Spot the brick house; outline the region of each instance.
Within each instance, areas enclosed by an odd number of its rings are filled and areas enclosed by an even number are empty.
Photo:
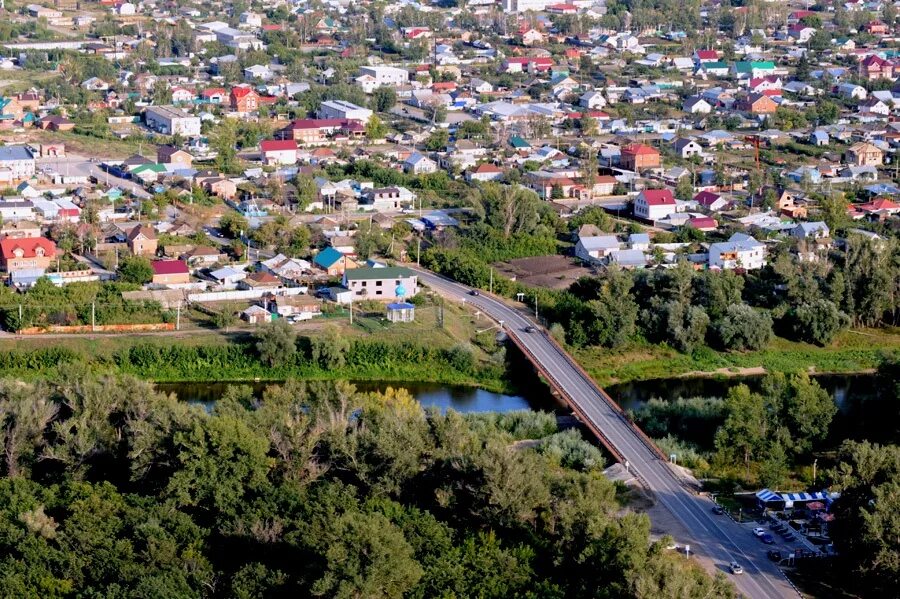
[[[863,142],[858,142],[846,150],[846,161],[850,164],[857,166],[877,166],[883,164],[883,151],[871,143]]]
[[[158,260],[150,262],[153,272],[152,284],[159,285],[164,285],[185,284],[190,282],[190,272],[186,263],[181,260]]]
[[[158,249],[158,240],[155,231],[151,228],[140,224],[131,229],[127,237],[127,244],[130,250],[134,255],[141,256],[154,256]]]
[[[56,255],[56,245],[52,240],[42,237],[29,237],[27,238],[6,238],[0,241],[0,267],[5,272],[12,273],[17,271],[38,269],[45,270],[51,265],[53,259]]]
[[[248,86],[235,86],[230,93],[230,103],[232,111],[245,113],[257,111],[259,105],[259,95],[254,89]]]
[[[884,78],[887,79],[893,79],[894,75],[892,63],[876,55],[869,55],[859,63],[858,74],[860,78],[871,81]]]
[[[660,166],[660,154],[656,149],[646,145],[640,144],[631,144],[621,148],[621,156],[620,163],[623,169],[638,171],[651,168],[656,168]]]

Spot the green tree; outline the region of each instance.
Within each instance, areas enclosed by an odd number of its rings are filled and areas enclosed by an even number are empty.
[[[720,341],[725,348],[735,350],[756,350],[761,349],[769,343],[773,335],[773,322],[771,316],[765,311],[757,310],[743,303],[730,305],[721,319],[715,325],[716,332]]]
[[[138,256],[131,256],[123,258],[118,269],[118,275],[121,280],[129,283],[144,284],[149,283],[153,277],[153,270],[150,261],[146,258]]]
[[[256,348],[262,362],[272,367],[286,364],[292,359],[296,351],[296,331],[286,320],[279,318],[261,326],[256,334]]]
[[[352,512],[339,517],[334,525],[333,540],[321,548],[326,559],[324,575],[312,586],[313,595],[343,599],[354,599],[360,597],[400,598],[406,596],[421,578],[423,573],[421,566],[415,561],[412,549],[401,531],[381,514]]]
[[[397,94],[393,87],[386,86],[380,86],[373,91],[370,105],[375,112],[386,112],[393,108],[397,102]]]
[[[387,134],[387,128],[381,120],[377,116],[373,114],[370,118],[366,125],[366,137],[370,140],[376,140],[383,139]]]
[[[725,421],[716,434],[715,444],[720,456],[727,462],[731,457],[743,460],[749,476],[751,459],[763,451],[769,441],[770,425],[765,399],[761,395],[754,393],[744,384],[731,388],[725,400]]]
[[[233,211],[228,211],[220,217],[219,224],[219,228],[223,233],[229,237],[236,239],[244,235],[249,234],[250,229],[248,220],[242,215]]]
[[[449,132],[445,129],[439,128],[432,132],[428,139],[425,142],[425,148],[430,151],[441,151],[445,149],[449,141]]]
[[[850,322],[846,314],[840,311],[834,303],[825,299],[819,299],[809,303],[802,304],[791,310],[789,316],[793,334],[797,339],[823,346],[829,344],[840,331],[849,326]]]

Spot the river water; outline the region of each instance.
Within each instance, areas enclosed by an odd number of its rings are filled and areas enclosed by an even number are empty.
[[[514,394],[495,393],[472,387],[445,385],[430,383],[390,382],[352,382],[361,391],[382,391],[388,387],[405,388],[425,407],[434,407],[444,411],[451,409],[460,412],[506,412],[518,410],[536,410],[553,411],[560,407],[555,402],[546,388]],[[246,385],[252,388],[256,396],[261,395],[267,386],[278,384],[274,382],[214,382],[208,383],[177,382],[173,383],[157,383],[156,388],[163,392],[175,394],[180,400],[207,405],[212,403],[222,396],[229,386],[238,385]]]
[[[895,442],[900,436],[898,428],[900,398],[887,399],[878,397],[878,379],[873,375],[821,375],[813,378],[833,396],[840,410],[833,422],[831,436],[835,439],[867,439],[880,442]],[[444,411],[451,409],[461,412],[504,412],[529,409],[567,413],[566,409],[550,393],[548,388],[537,381],[527,380],[526,388],[518,394],[501,394],[470,387],[425,383],[353,382],[360,391],[381,391],[389,386],[406,388],[424,407],[434,407]],[[607,387],[608,393],[626,410],[637,410],[651,398],[670,400],[693,397],[725,397],[731,387],[743,383],[757,390],[762,379],[758,377],[738,377],[734,378],[679,378],[632,382]],[[232,385],[249,385],[256,395],[261,395],[264,389],[276,382],[212,382],[208,383],[180,382],[176,383],[157,383],[156,387],[161,391],[174,394],[184,401],[211,405]]]

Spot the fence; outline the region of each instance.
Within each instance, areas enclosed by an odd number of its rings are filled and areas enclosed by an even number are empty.
[[[277,296],[291,296],[305,294],[309,288],[306,287],[298,287],[294,288],[265,289],[255,290],[242,290],[211,292],[188,294],[187,298],[189,302],[196,302],[200,303],[207,302],[246,300],[258,299],[268,294],[273,294]]]

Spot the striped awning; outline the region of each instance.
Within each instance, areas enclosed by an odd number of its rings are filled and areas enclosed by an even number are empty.
[[[768,489],[762,489],[756,493],[756,498],[765,503],[776,501],[783,501],[782,496]]]

